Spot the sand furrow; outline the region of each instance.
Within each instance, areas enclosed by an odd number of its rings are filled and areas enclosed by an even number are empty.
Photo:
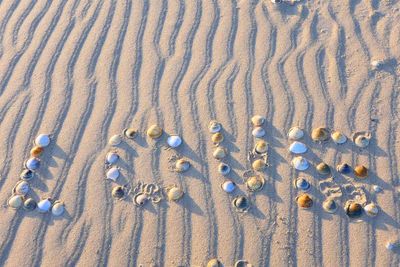
[[[6,26],[14,12],[17,8],[21,1],[13,1],[7,11],[2,18],[0,25],[0,58],[2,58],[4,53],[4,44],[3,46],[4,33]],[[11,3],[11,2],[12,1],[8,2]]]

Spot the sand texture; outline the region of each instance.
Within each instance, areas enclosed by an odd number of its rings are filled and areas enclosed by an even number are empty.
[[[399,236],[399,170],[400,151],[399,122],[400,0],[301,1],[294,4],[244,0],[236,1],[164,1],[10,0],[0,2],[0,174],[0,266],[205,266],[209,259],[218,257],[225,266],[233,266],[236,260],[244,259],[256,266],[400,266],[400,254],[385,249],[385,241]],[[135,140],[124,141],[118,148],[122,176],[117,180],[119,184],[142,182],[181,186],[186,194],[179,202],[148,203],[142,207],[135,206],[130,198],[120,201],[113,199],[110,189],[117,184],[105,179],[104,158],[109,149],[108,139],[128,127],[135,127],[140,133]],[[7,208],[7,201],[29,154],[34,138],[40,133],[51,133],[54,138],[42,157],[42,165],[31,185],[33,198],[50,197],[64,201],[67,210],[61,217]],[[266,140],[270,145],[269,166],[262,174],[267,181],[262,192],[249,194],[252,206],[248,213],[238,214],[230,203],[235,196],[248,193],[242,179],[243,172],[252,167],[246,158],[254,143],[250,118],[255,114],[266,116]],[[362,180],[333,173],[334,180],[318,175],[313,166],[303,173],[290,167],[292,156],[288,151],[287,131],[296,124],[305,130],[303,141],[310,149],[304,155],[313,165],[323,161],[333,166],[345,161],[351,165],[362,164],[370,169],[369,177]],[[207,125],[213,118],[222,123],[225,139],[221,145],[229,149],[229,156],[224,161],[233,167],[229,176],[239,186],[233,194],[224,193],[219,186],[225,180],[217,171],[218,162],[212,155],[214,148]],[[372,132],[371,144],[365,149],[357,148],[351,141],[339,146],[330,141],[319,144],[312,141],[310,135],[312,129],[321,126],[339,130],[350,137],[356,131]],[[364,215],[359,223],[349,220],[342,207],[346,199],[354,197],[351,186],[364,188],[368,201],[376,202],[381,208],[378,217],[370,218]],[[176,151],[192,163],[190,171],[180,174],[170,171],[168,159],[175,151],[163,149],[168,134],[180,134],[185,142]],[[302,175],[312,183],[310,193],[315,204],[310,210],[298,209],[295,199],[299,192],[293,186],[293,179]],[[325,213],[321,206],[327,188],[347,189],[339,198],[340,209],[334,214]],[[167,132],[156,143],[145,136],[146,128],[157,123]],[[371,185],[380,185],[384,192],[373,194]],[[372,60],[384,60],[377,70],[370,65]]]

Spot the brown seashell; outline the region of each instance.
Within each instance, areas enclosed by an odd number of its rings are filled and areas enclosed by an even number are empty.
[[[296,199],[297,202],[299,207],[304,208],[308,208],[312,207],[313,203],[313,201],[311,197],[307,194],[303,194],[299,196]]]
[[[319,127],[315,129],[314,128],[311,134],[311,137],[313,141],[317,141],[318,142],[320,141],[324,141],[328,140],[329,136],[329,132],[328,129],[321,127]]]
[[[258,140],[255,145],[254,147],[254,151],[258,154],[262,154],[267,153],[268,149],[268,144],[263,140]]]
[[[222,142],[224,139],[224,137],[222,133],[220,132],[216,132],[218,133],[214,133],[211,138],[211,139],[214,144],[218,144]]]
[[[255,160],[252,164],[253,169],[257,171],[261,171],[265,169],[266,165],[264,160],[262,159],[259,159]]]
[[[327,163],[322,162],[320,163],[316,166],[316,170],[317,170],[319,174],[325,175],[330,174],[331,171],[329,165],[325,164]]]
[[[155,139],[159,138],[163,133],[163,129],[157,125],[151,125],[147,131],[147,134],[150,138]]]
[[[346,202],[345,207],[345,211],[348,216],[348,217],[353,218],[357,218],[361,216],[363,212],[363,207],[358,203],[351,200],[350,200]]]
[[[368,170],[365,166],[361,165],[357,165],[354,169],[354,172],[355,176],[359,177],[360,178],[366,178],[368,175]]]
[[[32,157],[38,157],[42,154],[44,150],[43,147],[38,146],[34,146],[31,150],[30,153]]]

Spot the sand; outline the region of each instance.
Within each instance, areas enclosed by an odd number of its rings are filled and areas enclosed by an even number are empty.
[[[384,245],[388,239],[398,237],[400,213],[397,190],[399,183],[399,68],[400,52],[399,1],[301,1],[292,6],[287,3],[274,4],[269,1],[92,1],[84,0],[44,1],[1,1],[0,8],[0,178],[0,266],[205,266],[208,260],[217,257],[226,266],[232,266],[237,259],[246,259],[255,266],[400,266],[399,253],[388,251]],[[286,133],[294,124],[306,130],[304,141],[310,149],[304,156],[314,164],[324,161],[332,166],[345,161],[351,165],[364,164],[370,169],[370,176],[363,181],[333,173],[338,185],[351,184],[365,187],[369,201],[375,201],[382,209],[376,218],[365,217],[358,223],[349,220],[341,207],[335,215],[324,212],[321,207],[324,196],[319,187],[322,179],[312,167],[304,173],[291,169]],[[109,149],[108,138],[126,127],[135,127],[141,132],[138,138],[120,145],[122,177],[118,183],[143,181],[180,185],[186,194],[178,203],[149,204],[137,208],[131,200],[117,201],[111,197],[112,182],[104,179],[104,157]],[[7,208],[6,204],[35,138],[38,133],[51,133],[54,138],[42,157],[42,166],[32,184],[34,198],[48,197],[64,200],[67,212],[60,217]],[[247,214],[239,214],[231,206],[232,197],[246,192],[241,176],[250,166],[246,155],[253,145],[250,119],[255,113],[267,117],[265,140],[270,143],[270,165],[265,171],[266,185],[262,191],[251,195],[253,206]],[[226,161],[234,168],[229,177],[240,186],[231,196],[220,189],[223,178],[217,172],[218,161],[212,157],[213,146],[207,127],[211,118],[222,122],[225,138],[223,145],[231,151]],[[192,169],[180,175],[168,170],[168,158],[174,153],[159,146],[166,141],[166,134],[156,143],[145,137],[146,128],[155,123],[161,125],[168,134],[180,134],[185,142],[177,151],[192,162]],[[370,131],[373,137],[370,146],[361,150],[349,142],[339,146],[331,142],[320,144],[311,142],[309,133],[319,125],[340,130],[348,136],[357,131]],[[295,200],[298,193],[291,183],[300,174],[312,182],[311,195],[316,203],[311,210],[298,209]],[[376,59],[386,60],[383,68],[374,71],[369,64]],[[370,193],[373,184],[384,188],[381,194]],[[346,199],[345,194],[340,201],[341,206]]]

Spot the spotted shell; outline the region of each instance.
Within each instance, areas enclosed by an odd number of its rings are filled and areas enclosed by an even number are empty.
[[[309,165],[308,161],[304,158],[301,156],[297,156],[293,158],[291,164],[296,170],[304,171],[304,170],[308,169]]]
[[[266,132],[265,131],[262,127],[255,127],[252,131],[252,135],[257,138],[261,138],[261,137],[265,136]]]
[[[106,158],[106,163],[110,165],[114,164],[119,160],[119,156],[118,153],[114,151],[111,151],[107,153]]]
[[[265,123],[266,119],[264,116],[258,115],[254,115],[251,119],[252,124],[256,127],[261,126]]]
[[[326,175],[330,174],[331,172],[329,165],[325,164],[327,163],[322,162],[320,163],[316,166],[316,169],[319,174]]]
[[[50,143],[50,139],[49,135],[45,134],[40,134],[34,139],[36,140],[34,142],[36,146],[43,147],[47,147]]]
[[[293,140],[297,140],[301,139],[304,135],[304,131],[298,127],[297,126],[293,126],[295,127],[290,128],[287,135],[288,135],[288,139]]]
[[[369,203],[371,204],[367,204],[364,208],[365,213],[369,216],[374,217],[378,215],[379,211],[379,210],[378,206],[374,203]]]
[[[353,171],[354,171],[355,176],[357,176],[359,178],[366,178],[368,175],[368,170],[365,166],[361,165],[357,165],[354,169]]]
[[[152,125],[148,128],[147,132],[147,136],[153,139],[156,139],[160,137],[163,133],[163,129],[157,125]]]
[[[255,145],[254,150],[256,153],[261,154],[267,153],[268,149],[268,144],[263,140],[258,140]]]
[[[24,210],[28,211],[32,211],[36,209],[37,207],[37,203],[33,198],[29,198],[24,201],[23,206]]]
[[[297,203],[300,208],[311,208],[313,204],[313,201],[311,197],[307,194],[302,194],[296,198]]]
[[[329,137],[329,133],[328,129],[322,127],[318,127],[318,128],[313,129],[311,135],[312,140],[318,142],[322,141],[326,141]]]
[[[181,173],[187,171],[190,167],[191,166],[190,162],[185,159],[178,159],[175,163],[175,171]]]
[[[55,201],[51,208],[51,211],[54,216],[60,216],[64,213],[65,209],[65,206],[63,202],[58,200],[56,201]]]
[[[347,174],[351,173],[352,169],[351,169],[350,165],[347,164],[347,163],[343,163],[336,166],[338,167],[336,168],[338,172],[343,174]]]
[[[8,200],[8,206],[14,209],[19,209],[23,204],[23,196],[19,195],[12,195]]]
[[[33,157],[29,159],[25,162],[25,167],[30,170],[32,171],[37,170],[40,166],[40,159]]]
[[[136,137],[137,133],[138,133],[136,129],[132,128],[126,128],[123,130],[123,134],[126,138],[130,139],[134,139]]]
[[[305,192],[309,190],[311,187],[310,183],[304,178],[302,177],[298,177],[298,178],[294,180],[294,184],[295,188],[296,188]]]
[[[217,259],[212,259],[207,263],[207,267],[222,267],[222,266],[221,262]]]
[[[234,198],[232,202],[233,206],[238,210],[236,211],[242,212],[246,212],[250,207],[250,203],[249,199],[245,196],[238,196]]]
[[[249,177],[246,181],[246,185],[249,191],[256,192],[256,191],[260,191],[263,187],[265,183],[265,179],[263,177],[256,175],[258,176],[253,176]]]
[[[43,147],[37,146],[35,146],[31,149],[30,154],[33,157],[38,157],[42,155],[40,154],[42,154],[44,150]]]
[[[353,218],[357,218],[361,216],[363,212],[363,208],[362,208],[361,204],[358,203],[352,200],[350,200],[346,202],[345,207],[345,211],[348,217]]]
[[[252,168],[257,171],[261,171],[265,169],[266,165],[264,160],[262,159],[256,159],[252,164]]]
[[[120,199],[124,198],[125,194],[125,192],[124,187],[120,186],[115,186],[112,190],[112,196],[117,199]]]
[[[213,153],[213,157],[216,159],[220,160],[226,157],[227,153],[227,150],[225,148],[221,147],[217,147],[214,151]]]
[[[113,167],[109,169],[106,174],[106,178],[109,179],[113,180],[115,182],[120,175],[120,172],[118,168],[117,167]]]
[[[224,163],[221,162],[218,166],[218,172],[223,175],[226,175],[230,173],[231,169],[231,168],[228,164]]]
[[[218,144],[222,142],[224,139],[224,137],[222,133],[218,132],[214,133],[211,137],[211,139],[214,144]]]
[[[46,198],[39,201],[39,203],[37,205],[38,211],[41,213],[45,213],[49,211],[52,205],[51,200],[50,198]]]
[[[141,193],[140,193],[134,196],[134,204],[137,206],[141,206],[145,204],[148,200],[148,198],[145,194]]]
[[[371,133],[369,133],[362,131],[363,132],[358,132],[354,133],[352,138],[354,143],[359,147],[364,148],[368,146],[370,142],[371,137]]]
[[[180,136],[174,135],[172,135],[168,137],[167,141],[168,145],[172,148],[175,148],[181,145],[182,143],[182,138]]]
[[[307,147],[304,143],[298,141],[294,141],[289,147],[289,151],[295,154],[301,154],[307,152],[308,148]]]
[[[15,194],[25,196],[29,191],[30,190],[30,186],[28,182],[23,180],[18,182],[17,183],[14,187],[12,191],[14,195]]]
[[[335,213],[337,210],[338,206],[333,198],[327,198],[322,204],[323,209],[327,212],[330,213]]]
[[[121,135],[117,134],[116,134],[112,136],[111,136],[108,143],[109,143],[109,145],[113,146],[117,146],[122,142],[122,138]]]
[[[222,127],[222,126],[219,122],[215,120],[211,120],[209,123],[208,128],[210,133],[216,133],[221,131]]]
[[[334,131],[331,133],[331,137],[333,141],[337,144],[342,144],[346,142],[347,141],[347,137],[342,133],[339,131]]]
[[[230,193],[234,191],[236,187],[236,184],[233,182],[229,180],[227,180],[221,184],[221,186],[222,190],[228,193]]]
[[[28,169],[25,169],[21,172],[20,177],[21,179],[25,181],[31,181],[34,177],[34,172]]]
[[[170,186],[172,187],[167,188],[166,193],[167,191],[167,197],[169,201],[176,201],[183,197],[184,193],[181,189],[175,186]]]

